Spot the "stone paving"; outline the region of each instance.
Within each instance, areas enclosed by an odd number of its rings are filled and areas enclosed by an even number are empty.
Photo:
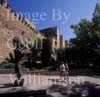
[[[69,80],[69,84],[65,81],[63,82],[59,80],[59,76],[43,75],[36,75],[26,74],[23,76],[25,79],[25,83],[23,87],[25,89],[34,90],[38,90],[47,89],[47,94],[51,95],[53,97],[69,97],[68,95],[76,95],[76,94],[78,95],[80,91],[83,92],[83,94],[81,94],[82,96],[80,96],[79,97],[87,97],[85,96],[84,95],[84,93],[84,91],[86,95],[87,93],[88,95],[88,90],[89,88],[89,91],[91,86],[95,86],[97,89],[100,88],[100,78],[91,77],[87,76],[70,76]],[[4,93],[12,91],[20,91],[22,87],[13,87],[13,83],[16,78],[14,74],[0,74],[0,93]],[[79,83],[81,85],[81,89],[79,85]],[[83,86],[84,88],[84,89],[82,88]],[[76,97],[78,97],[79,96],[77,96],[74,97]],[[90,87],[87,87],[88,86]]]

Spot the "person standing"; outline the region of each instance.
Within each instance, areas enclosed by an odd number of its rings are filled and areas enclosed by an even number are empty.
[[[66,68],[63,62],[62,62],[59,69],[60,69],[60,78],[62,81],[63,77],[65,81],[66,79]]]

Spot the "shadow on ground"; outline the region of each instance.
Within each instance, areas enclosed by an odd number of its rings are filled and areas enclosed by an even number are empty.
[[[100,97],[100,86],[99,85],[88,82],[83,83],[85,84],[81,84],[77,85],[79,84],[67,85],[68,86],[57,85],[55,84],[51,86],[48,90],[48,94],[52,96],[49,97]]]
[[[79,84],[74,83],[70,85],[65,85],[53,84],[52,86],[47,89],[47,94],[46,96],[45,91],[37,91],[39,92],[34,91],[30,91],[26,89],[22,90],[24,89],[20,90],[20,88],[18,93],[18,91],[12,94],[9,94],[11,93],[4,95],[6,94],[0,95],[0,97],[8,97],[6,96],[15,97],[31,97],[29,96],[34,97],[100,97],[100,85],[94,84],[95,83],[91,83],[87,81],[86,82]],[[0,88],[5,88],[10,87],[14,88],[12,84],[6,84],[2,86],[0,86]],[[54,81],[56,80],[51,80],[53,81]],[[52,79],[48,79],[50,80]],[[36,96],[33,96],[34,95]]]
[[[5,84],[0,84],[0,88],[8,88],[13,87],[15,86],[11,83],[7,83]]]

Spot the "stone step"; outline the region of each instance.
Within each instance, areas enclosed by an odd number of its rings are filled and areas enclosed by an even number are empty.
[[[37,97],[46,96],[46,89],[40,90],[42,89],[38,90],[32,90],[22,87],[17,87],[19,88],[12,87],[14,88],[10,88],[6,89],[8,88],[4,89],[6,88],[3,89],[8,91],[3,92],[5,91],[0,91],[0,97]]]

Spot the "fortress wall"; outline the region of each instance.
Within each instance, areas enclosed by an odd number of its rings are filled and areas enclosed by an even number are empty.
[[[34,24],[32,24],[29,20],[22,18],[17,12],[12,9],[11,8],[7,3],[6,0],[0,0],[0,63],[5,60],[5,58],[9,57],[9,53],[12,52],[12,49],[9,48],[7,44],[7,43],[9,40],[10,39],[11,39],[17,36],[18,37],[26,38],[31,40],[33,41],[37,35],[36,30],[36,28]],[[6,1],[4,2],[2,4],[2,1]]]

